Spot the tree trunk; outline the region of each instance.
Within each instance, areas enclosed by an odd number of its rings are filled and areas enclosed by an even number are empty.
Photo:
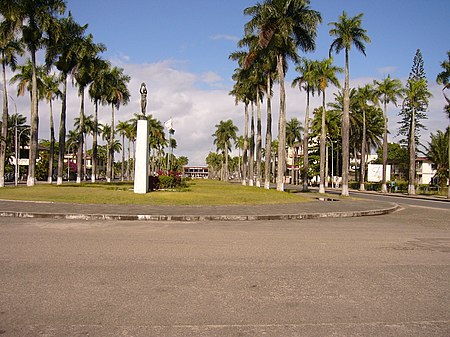
[[[0,187],[4,187],[5,185],[4,175],[5,171],[6,155],[6,142],[8,130],[8,99],[6,81],[6,70],[5,61],[2,62],[3,91],[3,105],[2,122],[2,126],[0,136],[0,178]],[[16,165],[18,164],[17,159],[17,154],[15,154],[16,158]],[[3,59],[5,59],[4,53],[2,53]]]
[[[350,101],[349,94],[349,60],[348,49],[345,49],[345,74],[344,91],[343,98],[344,104],[343,108],[342,133],[342,189],[341,196],[349,196],[348,186],[349,164],[349,130],[350,126],[349,117],[349,105]]]
[[[49,156],[48,177],[48,183],[52,185],[53,173],[53,165],[54,157],[55,137],[54,126],[53,113],[52,100],[49,101],[50,114],[49,119],[50,117],[50,143]]]
[[[303,174],[302,178],[303,182],[303,190],[304,192],[308,191],[308,176],[309,162],[308,153],[309,147],[308,143],[309,139],[309,115],[310,99],[310,95],[309,88],[307,88],[307,100],[305,116],[304,138],[303,141]]]
[[[386,97],[385,96],[384,103],[384,111],[383,115],[384,119],[383,138],[383,154],[382,161],[383,165],[382,172],[382,181],[381,192],[383,193],[387,193],[387,174],[386,170],[387,170],[388,149],[387,128],[388,121],[387,118],[387,113],[386,109],[387,109]]]
[[[415,109],[413,106],[412,111],[412,116],[410,125],[409,150],[409,169],[408,190],[408,194],[413,195],[415,195]]]
[[[262,151],[261,153],[262,145],[262,136],[261,115],[261,107],[259,93],[259,87],[257,90],[257,122],[256,143],[256,185],[257,187],[261,187],[261,157]]]
[[[80,117],[79,126],[78,144],[77,159],[77,177],[76,182],[77,184],[81,183],[82,170],[83,166],[84,134],[84,88],[79,91],[81,101],[80,108],[80,112],[79,119]]]
[[[125,136],[126,135],[122,134],[122,155],[121,172],[121,181],[124,181],[125,165],[124,167],[125,155]],[[148,162],[147,164],[147,170],[148,168]]]
[[[244,136],[243,153],[243,157],[242,170],[243,174],[242,185],[247,185],[248,159],[248,124],[249,120],[248,107],[248,103],[245,103],[245,109]]]
[[[277,55],[277,69],[280,86],[280,108],[278,126],[278,161],[277,184],[277,191],[284,191],[284,177],[286,161],[286,153],[285,149],[286,139],[286,105],[285,101],[284,64],[284,57],[281,55]]]
[[[65,149],[66,127],[66,115],[67,93],[67,75],[63,73],[63,88],[61,108],[60,124],[59,131],[59,145],[58,164],[57,185],[61,185],[63,181],[64,161]],[[67,163],[69,166],[69,159]]]
[[[322,100],[323,98],[322,107],[322,118],[321,123],[320,146],[320,176],[319,189],[319,193],[324,194],[325,192],[325,184],[324,186],[325,178],[325,155],[326,157],[325,151],[326,133],[325,135],[326,125],[325,121],[326,119],[325,100],[326,102],[325,93],[325,89],[323,89],[322,92]]]
[[[250,142],[249,161],[249,186],[254,186],[254,161],[255,141],[255,136],[254,115],[254,105],[252,102],[251,113],[251,120],[250,125],[251,123],[250,138]]]
[[[270,76],[267,76],[267,126],[266,133],[265,156],[265,169],[264,186],[265,190],[270,188],[270,170],[271,156],[272,130],[271,99],[271,81]]]
[[[448,135],[448,176],[449,182],[448,187],[447,198],[450,199],[450,115],[449,117]],[[450,105],[450,102],[449,103]]]
[[[110,142],[109,149],[109,159],[107,165],[107,180],[108,184],[113,178],[114,172],[113,174],[114,168],[113,169],[114,158],[114,145],[113,147],[115,134],[114,129],[115,128],[114,123],[114,119],[115,115],[114,110],[114,106],[112,103],[111,108],[112,106],[111,113],[111,130],[110,139],[109,144]]]
[[[93,141],[92,160],[92,165],[91,180],[94,184],[95,182],[97,177],[98,163],[98,147],[97,143],[98,133],[98,102],[99,101],[95,100],[94,119]]]
[[[361,151],[360,170],[360,186],[359,190],[364,192],[365,188],[365,170],[366,162],[365,164],[366,150],[366,122],[365,111],[363,108],[363,130]]]
[[[35,186],[35,181],[36,161],[38,153],[38,131],[39,127],[38,104],[38,91],[37,86],[36,63],[36,54],[34,50],[31,51],[32,67],[32,76],[31,109],[30,128],[31,132],[30,135],[29,158],[28,176],[27,181],[27,186]]]

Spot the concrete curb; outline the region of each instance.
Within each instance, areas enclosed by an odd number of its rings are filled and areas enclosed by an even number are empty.
[[[313,213],[284,214],[268,215],[162,215],[140,214],[133,215],[119,214],[103,214],[51,213],[31,212],[9,211],[0,211],[0,217],[6,217],[29,218],[58,219],[75,220],[105,220],[138,221],[172,221],[187,222],[210,221],[259,221],[282,220],[300,220],[324,218],[340,218],[370,216],[383,215],[391,213],[399,209],[399,205],[390,202],[391,207],[380,209],[371,210],[353,211]]]

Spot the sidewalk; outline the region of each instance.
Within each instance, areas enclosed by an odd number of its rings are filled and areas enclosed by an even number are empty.
[[[329,201],[322,201],[315,199],[309,202],[275,205],[236,205],[214,206],[167,206],[143,205],[80,204],[0,200],[0,216],[9,217],[44,218],[88,220],[130,220],[167,221],[218,221],[295,220],[321,218],[352,217],[379,215],[391,213],[399,208],[398,204],[387,202],[350,198],[341,200]]]

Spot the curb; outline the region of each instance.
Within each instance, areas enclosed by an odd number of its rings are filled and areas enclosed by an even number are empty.
[[[29,212],[9,211],[0,211],[0,217],[31,218],[57,219],[74,220],[104,220],[137,221],[171,221],[188,222],[211,221],[259,221],[282,220],[302,220],[324,218],[341,218],[384,215],[394,212],[401,207],[397,204],[392,203],[391,207],[383,209],[358,211],[329,212],[319,213],[305,213],[277,215],[148,215],[144,214],[140,215],[102,214],[50,213]]]

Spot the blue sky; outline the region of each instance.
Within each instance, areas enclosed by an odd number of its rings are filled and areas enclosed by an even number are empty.
[[[106,56],[113,58],[125,58],[132,63],[151,63],[169,59],[176,60],[187,70],[194,72],[214,71],[224,78],[228,79],[236,65],[227,59],[229,53],[236,49],[236,40],[242,37],[244,24],[248,21],[249,17],[243,15],[243,9],[257,3],[249,0],[188,0],[152,0],[148,1],[98,0],[92,1],[78,0],[68,2],[68,8],[80,23],[89,23],[89,31],[93,33],[96,39],[106,44],[108,48]],[[311,2],[311,8],[318,10],[322,14],[323,22],[319,29],[317,41],[317,52],[306,55],[316,59],[326,57],[332,39],[329,35],[329,22],[336,21],[344,9],[351,16],[364,12],[363,25],[373,41],[367,45],[367,58],[355,52],[351,55],[352,76],[358,77],[371,76],[378,76],[383,69],[392,69],[392,76],[403,77],[408,76],[415,50],[419,47],[423,53],[427,74],[434,78],[439,69],[439,65],[449,47],[450,17],[450,3],[446,0],[373,1],[369,0],[320,0]],[[340,64],[343,57],[336,56],[336,63]]]
[[[148,112],[163,122],[172,117],[174,121],[175,135],[178,145],[175,154],[188,156],[191,164],[204,164],[204,160],[209,151],[216,151],[211,136],[218,121],[231,118],[243,133],[243,107],[234,105],[234,98],[227,95],[233,84],[231,77],[236,64],[228,59],[229,54],[237,49],[236,42],[243,36],[243,26],[250,18],[243,15],[244,8],[254,5],[256,1],[240,0],[68,0],[68,7],[77,22],[89,25],[88,32],[94,34],[94,41],[104,43],[108,49],[103,56],[124,69],[132,78],[129,88],[132,95],[130,103],[117,112],[116,121],[130,119],[139,109],[139,84],[146,81],[149,91]],[[440,62],[444,60],[450,47],[450,2],[446,0],[377,0],[311,0],[311,7],[321,13],[323,21],[319,28],[315,52],[304,56],[314,59],[326,58],[331,41],[328,23],[336,21],[344,9],[351,16],[364,12],[362,24],[372,41],[366,48],[366,57],[353,49],[350,54],[350,74],[352,86],[362,85],[384,77],[388,74],[404,81],[408,77],[416,49],[420,48],[424,58],[425,70],[434,96],[430,103],[429,118],[425,123],[429,130],[422,133],[422,141],[426,144],[430,133],[447,125],[442,109],[444,102],[440,89],[435,83],[436,74],[440,71]],[[303,122],[304,118],[305,96],[287,84],[287,118],[297,117]],[[75,88],[71,90],[68,108],[68,124],[70,130],[73,118],[79,113],[79,102]],[[395,136],[398,109],[390,105],[388,115],[392,141],[399,141]],[[46,108],[43,104],[41,110],[40,138],[45,138],[48,132]],[[100,121],[109,122],[110,111],[108,107],[102,107]],[[344,54],[335,55],[335,64],[344,66]],[[292,64],[286,77],[288,81],[296,77]],[[275,121],[277,117],[277,90],[275,87],[274,103]],[[331,87],[327,97],[332,98],[336,89]],[[93,106],[88,103],[87,112],[93,113]],[[277,129],[274,121],[273,132],[276,138]],[[317,98],[314,104],[319,105],[321,101]],[[56,104],[55,115],[60,114]]]

